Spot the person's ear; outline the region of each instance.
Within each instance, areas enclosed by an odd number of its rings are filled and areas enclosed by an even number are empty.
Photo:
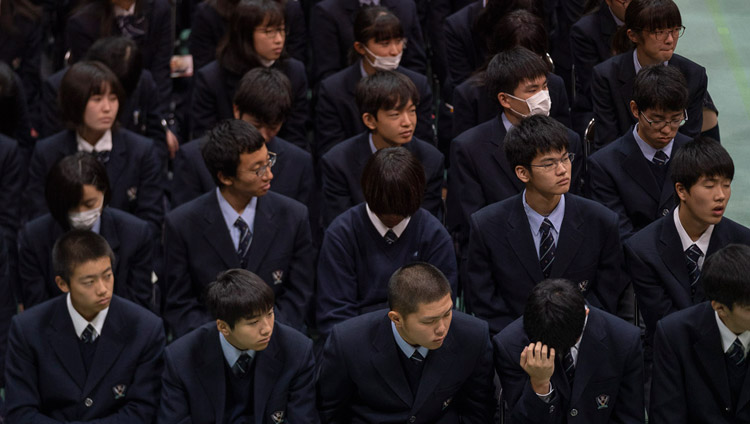
[[[640,38],[638,34],[634,31],[632,29],[628,29],[627,32],[627,36],[631,42],[635,44],[639,44],[640,42]]]
[[[524,184],[529,182],[531,177],[529,169],[523,166],[519,165],[517,165],[514,169],[516,175]]]
[[[681,201],[686,201],[689,194],[689,192],[686,188],[681,182],[677,182],[676,184],[675,182],[675,192]]]
[[[729,309],[726,305],[717,301],[713,300],[711,302],[711,306],[716,312],[719,316],[720,317],[727,317],[731,311]]]
[[[234,183],[232,179],[225,176],[222,171],[218,171],[217,177],[220,182],[224,185],[226,186],[230,186]]]
[[[241,113],[238,106],[236,104],[232,104],[233,114],[234,118],[237,119],[241,119]]]
[[[501,92],[497,94],[497,99],[501,106],[506,109],[511,109],[512,107],[510,104],[510,98],[506,93],[502,92]]]
[[[65,280],[60,276],[55,276],[55,282],[58,288],[64,293],[68,293],[70,290],[69,286]]]
[[[362,118],[363,122],[367,128],[371,131],[374,131],[377,127],[377,118],[370,113],[366,113],[362,114]]]
[[[354,50],[360,55],[365,57],[366,51],[364,47],[364,44],[358,41],[356,41],[353,44],[353,46]]]
[[[397,327],[401,327],[403,325],[403,321],[401,315],[397,312],[392,310],[387,314],[389,318]]]
[[[217,319],[216,322],[218,331],[224,335],[225,336],[226,336],[230,335],[231,331],[231,330],[227,322],[223,321],[224,320]]]
[[[629,105],[630,107],[631,114],[633,115],[636,120],[639,120],[639,110],[637,104],[634,102],[636,101],[631,100]]]

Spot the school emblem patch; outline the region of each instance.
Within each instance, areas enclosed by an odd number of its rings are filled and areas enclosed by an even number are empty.
[[[125,397],[126,388],[127,386],[123,384],[119,384],[114,386],[113,386],[112,390],[114,395],[114,399],[117,400],[122,398]]]
[[[453,397],[449,398],[443,402],[442,409],[443,410],[447,409],[452,401]]]
[[[603,409],[608,408],[608,403],[610,398],[609,395],[603,394],[600,395],[596,397],[596,401],[598,408],[596,409],[600,410]]]
[[[586,292],[588,288],[589,284],[589,282],[588,280],[584,280],[579,283],[579,288],[581,292]]]
[[[129,188],[126,192],[127,196],[129,201],[135,201],[137,198],[137,187],[134,186],[134,187]]]
[[[273,272],[272,271],[273,284],[275,285],[282,284],[283,272],[283,270],[277,270]]]
[[[271,416],[272,421],[276,424],[280,424],[284,422],[285,420],[285,411],[275,411]]]

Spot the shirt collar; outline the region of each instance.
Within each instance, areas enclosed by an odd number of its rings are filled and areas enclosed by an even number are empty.
[[[372,133],[370,132],[368,136],[368,138],[370,149],[372,153],[373,154],[377,152],[377,149],[375,145],[374,144]]]
[[[77,151],[90,153],[94,152],[107,151],[111,151],[113,147],[112,142],[112,134],[111,130],[107,130],[104,134],[93,146],[85,140],[76,132],[77,147]]]
[[[415,347],[406,342],[401,336],[396,327],[394,323],[391,320],[391,326],[395,341],[402,352],[409,358],[414,354],[414,351],[419,351],[423,358],[426,358],[429,352],[428,348],[421,346]]]
[[[633,49],[633,59],[636,76],[641,70],[642,66],[639,61],[637,55],[637,49]],[[664,61],[663,64],[664,66],[668,65],[668,61]]]
[[[526,190],[524,189],[522,196],[523,207],[529,221],[532,233],[536,234],[539,233],[541,225],[545,218],[549,219],[552,224],[554,230],[559,234],[564,216],[565,202],[565,195],[562,195],[558,204],[548,216],[543,216],[531,208],[526,201]]]
[[[217,186],[216,191],[217,197],[220,209],[224,218],[226,224],[228,228],[232,228],[237,220],[237,218],[241,216],[252,232],[254,229],[254,221],[257,203],[257,197],[253,197],[241,214],[238,214],[221,193],[220,189]]]
[[[363,78],[367,77],[368,75],[364,67],[362,58],[359,61],[359,66],[362,79]]]
[[[663,151],[667,156],[669,158],[671,158],[671,152],[673,147],[674,137],[663,149],[656,149],[651,146],[642,139],[638,133],[638,128],[639,124],[637,122],[633,129],[633,136],[635,140],[643,155],[647,160],[652,161],[656,152],[659,150]]]
[[[226,340],[223,334],[219,332],[220,343],[224,357],[226,361],[230,368],[234,367],[235,363],[243,353],[247,353],[252,360],[256,352],[253,350],[242,350],[238,349]]]
[[[373,213],[369,207],[369,205],[365,204],[367,213],[370,220],[380,235],[384,237],[388,230],[392,230],[398,238],[402,235],[408,225],[411,217],[407,217],[400,222],[395,226],[393,228],[389,228],[384,225],[377,216],[377,215]]]
[[[699,238],[695,243],[689,236],[682,225],[679,216],[679,204],[675,209],[673,215],[674,223],[681,241],[683,252],[689,248],[692,244],[696,244],[700,249],[703,254],[700,259],[698,265],[702,265],[702,260],[705,259],[712,233],[714,228],[713,224],[710,225]]]
[[[94,340],[102,334],[102,329],[108,313],[109,306],[98,313],[93,320],[89,322],[83,317],[80,314],[74,307],[71,300],[71,295],[69,292],[66,296],[67,309],[72,320],[76,335],[79,339],[86,328],[90,324],[94,327]]]
[[[259,58],[260,64],[266,68],[272,67],[271,66],[277,61],[275,60],[268,60],[261,58]]]
[[[511,129],[513,125],[509,120],[506,115],[505,112],[502,112],[501,115],[501,120],[505,128],[507,134],[507,132]]]
[[[624,25],[624,22],[617,17],[612,11],[611,7],[607,6],[609,10],[611,15],[615,22],[617,26],[618,27],[622,27],[620,26]]]
[[[370,6],[368,5],[375,6],[379,6],[380,4],[380,0],[359,0],[360,7],[361,6]]]
[[[135,11],[135,1],[131,6],[130,8],[126,9],[124,9],[120,7],[115,5],[114,8],[114,13],[116,17],[121,16],[125,16],[134,15]]]
[[[720,318],[715,310],[715,317],[718,328],[721,336],[722,346],[724,353],[728,352],[736,338],[739,337],[744,349],[745,353],[749,352],[748,351],[748,346],[750,343],[750,331],[746,331],[738,335],[737,335],[728,328]]]
[[[483,7],[486,7],[488,0],[483,0]]]
[[[582,331],[581,330],[581,335],[575,345],[571,347],[571,356],[572,354],[574,364],[577,364],[578,355],[582,339],[585,333],[585,329],[587,324],[588,318],[588,313],[587,313],[585,317],[584,325]],[[590,312],[588,306],[585,306],[586,311]]]

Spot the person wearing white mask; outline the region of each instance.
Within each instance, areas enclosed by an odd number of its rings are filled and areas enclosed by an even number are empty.
[[[148,223],[126,212],[109,207],[110,185],[106,170],[94,154],[79,152],[61,159],[48,173],[45,191],[45,196],[50,213],[26,223],[19,236],[19,284],[22,289],[21,299],[25,309],[62,293],[55,283],[55,272],[52,268],[51,254],[54,243],[63,234],[71,229],[90,230],[103,236],[112,248],[116,257],[114,266],[117,277],[113,293],[153,310],[153,287],[151,278],[156,247],[156,241]]]
[[[379,71],[388,70],[400,72],[408,77],[417,88],[420,99],[417,111],[418,116],[415,134],[418,138],[433,143],[435,138],[433,127],[433,106],[432,93],[427,78],[421,74],[400,66],[404,51],[409,48],[401,22],[394,14],[384,7],[367,7],[359,10],[354,19],[354,40],[350,55],[350,66],[326,78],[320,83],[315,118],[315,156],[320,157],[332,147],[340,142],[363,132],[366,128],[358,112],[355,101],[355,90],[360,80]]]

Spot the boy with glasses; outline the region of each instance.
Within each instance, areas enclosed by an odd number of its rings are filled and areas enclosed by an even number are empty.
[[[231,268],[244,268],[256,274],[273,287],[279,320],[298,329],[303,328],[309,300],[312,294],[314,274],[313,270],[314,254],[307,209],[303,204],[279,194],[269,191],[273,177],[272,168],[276,155],[267,149],[264,138],[256,128],[242,120],[237,119],[221,122],[211,132],[201,151],[207,167],[215,181],[217,188],[175,209],[166,218],[164,243],[166,278],[166,303],[163,316],[178,337],[211,320],[202,301],[205,288],[219,272]]]
[[[483,208],[471,216],[471,230],[468,251],[466,295],[467,305],[475,315],[489,322],[491,333],[495,334],[522,315],[527,297],[536,284],[546,278],[565,278],[572,281],[581,291],[591,305],[611,312],[615,310],[624,286],[621,276],[622,254],[616,214],[597,203],[568,193],[571,182],[571,165],[574,155],[570,153],[566,128],[554,119],[545,116],[535,115],[526,118],[512,128],[505,139],[505,154],[516,176],[526,186],[522,193]]]

